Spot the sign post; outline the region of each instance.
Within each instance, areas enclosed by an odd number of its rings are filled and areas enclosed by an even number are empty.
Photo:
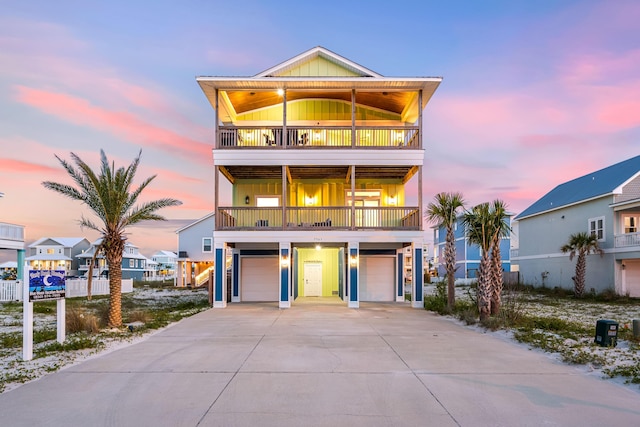
[[[28,272],[28,277],[23,277],[23,360],[31,360],[33,357],[33,301],[57,300],[57,341],[61,343],[64,342],[66,334],[65,324],[66,304],[65,297],[66,287],[64,270],[28,270],[28,266],[23,270]]]

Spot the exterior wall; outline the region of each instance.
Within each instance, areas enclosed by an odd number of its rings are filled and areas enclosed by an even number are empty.
[[[213,261],[214,256],[213,251],[209,252],[203,252],[202,241],[203,237],[208,237],[213,238],[214,222],[214,215],[200,222],[182,230],[178,234],[178,255],[181,252],[187,252],[188,259],[195,262],[200,261]]]
[[[346,184],[343,180],[325,180],[327,181],[315,180],[296,181],[287,187],[288,197],[287,206],[306,206],[306,197],[315,197],[314,206],[347,206],[346,191],[351,191],[351,184]],[[255,196],[277,196],[282,196],[282,180],[276,180],[268,181],[264,180],[237,180],[233,188],[233,206],[255,206]],[[357,190],[381,190],[380,206],[390,206],[390,198],[395,196],[395,206],[405,206],[405,193],[403,184],[394,180],[382,179],[377,181],[359,180]],[[246,205],[245,199],[249,195],[249,205]]]
[[[303,76],[307,77],[316,76],[323,76],[327,77],[332,76],[355,77],[359,75],[355,72],[347,69],[319,56],[305,62],[298,66],[276,74],[279,76],[287,76],[292,77]]]
[[[521,282],[535,286],[560,287],[573,290],[574,284],[572,278],[575,274],[576,259],[569,260],[569,255],[561,253],[560,248],[568,242],[570,235],[580,232],[589,232],[588,219],[604,216],[604,240],[598,244],[605,251],[610,250],[602,257],[593,254],[587,256],[586,291],[593,289],[597,292],[615,288],[616,265],[614,261],[615,256],[611,251],[614,245],[614,234],[613,213],[609,205],[612,201],[612,197],[606,197],[532,217],[519,220],[519,236],[520,244],[517,262],[519,266]]]
[[[298,287],[298,295],[304,295],[304,264],[307,262],[317,262],[322,264],[322,296],[325,297],[336,295],[338,294],[339,276],[339,261],[338,256],[339,252],[339,248],[323,248],[319,251],[314,248],[297,248],[298,260],[297,259],[298,278],[298,283],[292,284]]]
[[[623,187],[623,193],[619,195],[614,195],[614,202],[618,203],[635,199],[640,198],[640,175],[633,179]]]

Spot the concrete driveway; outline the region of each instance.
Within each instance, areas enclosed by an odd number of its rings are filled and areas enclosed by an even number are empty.
[[[105,354],[0,395],[0,424],[10,426],[406,426],[640,426],[640,393],[585,374],[572,367],[563,365],[539,353],[488,334],[471,330],[425,311],[412,309],[403,304],[362,304],[360,310],[348,309],[342,305],[306,303],[296,304],[290,309],[280,310],[273,304],[239,304],[220,310],[209,310],[184,320],[139,343]]]

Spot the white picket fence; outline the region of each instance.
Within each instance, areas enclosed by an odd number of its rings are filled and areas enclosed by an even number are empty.
[[[22,286],[20,281],[0,281],[0,302],[7,301],[22,301]],[[66,298],[87,296],[87,279],[71,279],[66,281]],[[92,295],[109,295],[109,283],[108,279],[94,279],[92,282]],[[122,293],[128,293],[133,292],[133,279],[122,279]]]
[[[22,286],[20,281],[13,280],[11,281],[0,281],[0,302],[7,301],[22,301]]]

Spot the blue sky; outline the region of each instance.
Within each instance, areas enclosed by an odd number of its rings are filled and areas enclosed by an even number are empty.
[[[424,175],[425,202],[441,191],[462,191],[470,205],[501,197],[517,214],[559,183],[640,154],[640,1],[454,1],[386,2],[376,1],[270,2],[12,1],[4,1],[0,25],[0,186],[0,221],[27,225],[28,242],[44,236],[97,236],[77,226],[82,207],[41,187],[42,180],[66,181],[54,154],[68,159],[71,150],[96,166],[100,147],[118,164],[128,164],[142,148],[141,178],[158,174],[147,195],[153,198],[169,196],[183,200],[184,205],[161,212],[171,220],[162,226],[131,228],[130,240],[147,256],[160,249],[176,250],[175,229],[186,220],[202,217],[213,209],[211,157],[206,154],[213,141],[213,112],[194,78],[199,75],[253,75],[319,44],[385,76],[442,76],[444,80],[424,112],[426,159]]]

